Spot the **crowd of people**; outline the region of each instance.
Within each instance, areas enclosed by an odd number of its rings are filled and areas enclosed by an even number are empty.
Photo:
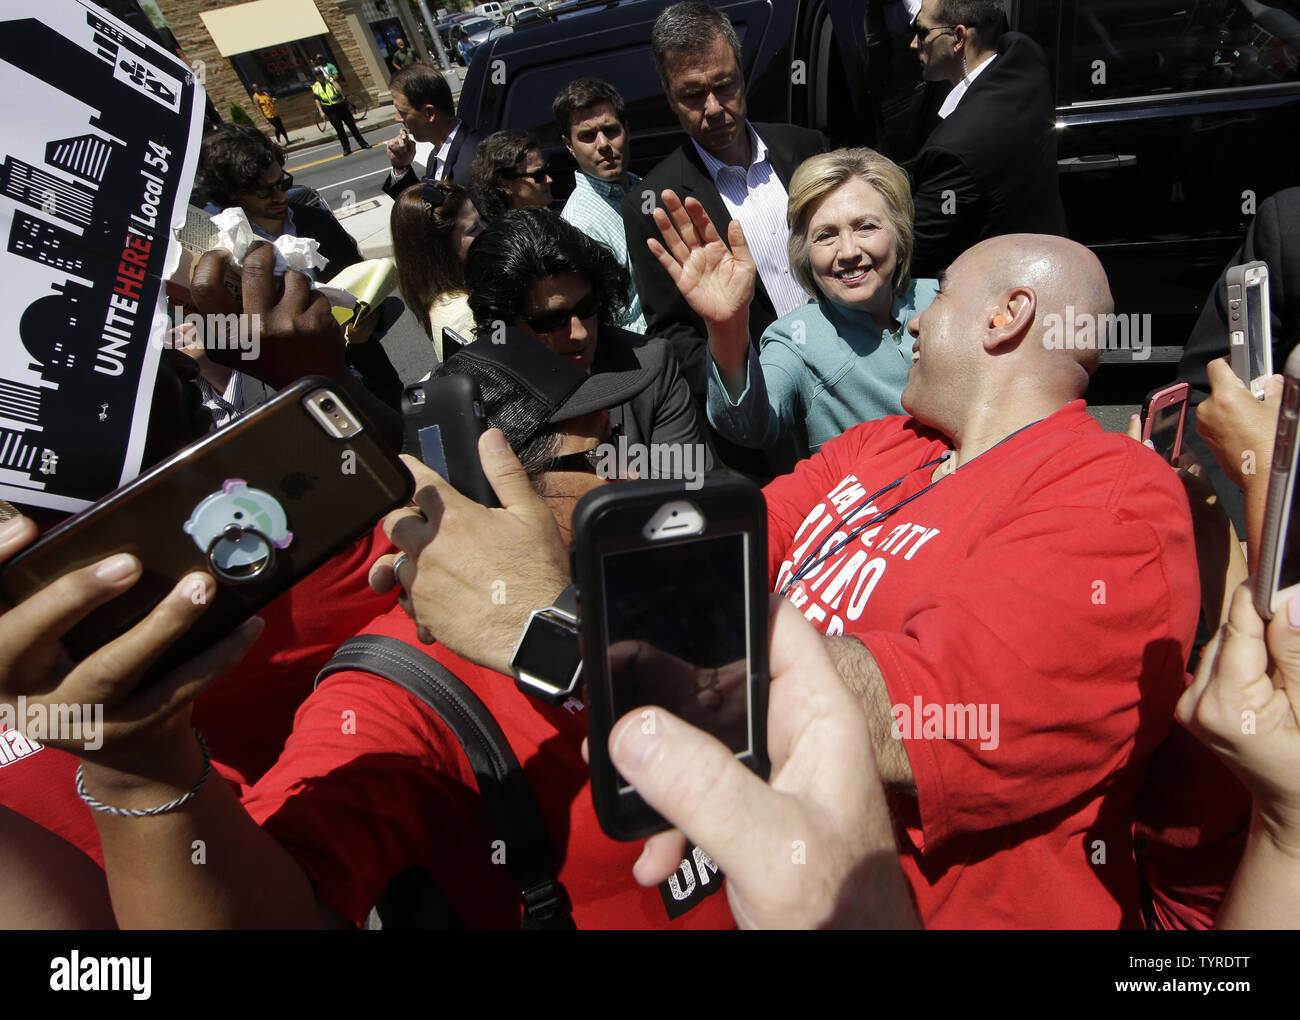
[[[918,156],[903,167],[869,148],[835,149],[815,130],[748,121],[740,41],[724,13],[695,1],[667,7],[651,35],[655,65],[685,140],[641,179],[629,170],[635,128],[616,88],[593,77],[567,83],[554,98],[555,125],[578,170],[560,210],[539,139],[514,130],[481,137],[457,119],[443,75],[408,59],[391,82],[400,129],[387,148],[399,292],[429,338],[429,372],[475,379],[486,420],[478,455],[500,506],[480,506],[410,455],[415,498],[186,665],[143,686],[139,678],[207,608],[216,580],[187,574],[142,622],[77,664],[58,645],[72,623],[141,581],[141,561],[119,553],[75,571],[0,615],[0,703],[102,704],[102,742],[0,730],[0,865],[17,891],[0,910],[5,927],[363,927],[436,888],[440,915],[472,927],[737,927],[1130,928],[1296,927],[1300,915],[1300,599],[1264,625],[1243,582],[1258,552],[1279,386],[1260,403],[1226,366],[1227,331],[1201,330],[1189,347],[1206,393],[1197,421],[1209,453],[1248,507],[1242,544],[1199,468],[1175,469],[1137,440],[1102,430],[1083,401],[1100,352],[1046,341],[1053,319],[1100,320],[1115,309],[1097,256],[1064,235],[1043,54],[1007,26],[999,0],[922,0],[913,29],[924,78],[953,85]],[[583,692],[554,705],[519,689],[514,655],[533,614],[571,599],[572,516],[580,497],[609,483],[592,454],[612,442],[702,451],[705,471],[738,471],[765,484],[771,687],[766,721],[771,779],[758,779],[720,742],[664,709],[650,728],[633,712],[608,737],[617,772],[675,827],[637,846],[603,833],[591,799]],[[331,212],[296,194],[280,148],[257,129],[228,125],[203,141],[195,204],[244,210],[258,238],[315,237],[330,263],[317,274],[275,273],[275,249],[264,243],[243,256],[240,305],[226,289],[229,252],[202,256],[185,299],[195,311],[258,317],[262,345],[253,359],[180,336],[162,358],[146,456],[157,459],[232,421],[305,374],[330,377],[396,449],[402,441],[402,385],[378,342],[348,344],[317,284],[362,258]],[[545,874],[522,879],[455,730],[412,690],[331,656],[356,634],[389,638],[468,685],[497,723],[526,776],[547,841]],[[0,525],[0,562],[34,542],[39,525],[21,514]],[[1273,217],[1294,195],[1263,203],[1246,252],[1277,250]],[[414,163],[416,141],[435,146],[422,176]],[[1280,318],[1273,333],[1288,350],[1300,337]],[[1197,649],[1198,620],[1214,637]]]

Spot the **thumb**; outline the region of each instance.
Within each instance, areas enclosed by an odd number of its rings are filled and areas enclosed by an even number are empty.
[[[478,445],[482,468],[502,507],[510,510],[539,512],[549,517],[549,512],[534,488],[525,470],[500,429],[490,428],[480,436]]]
[[[747,245],[744,235],[743,228],[738,219],[733,219],[728,226],[728,242],[734,258],[751,266],[755,265],[754,259]]]
[[[751,851],[750,842],[758,837],[745,819],[763,818],[770,822],[779,811],[781,798],[734,756],[730,750],[714,737],[688,724],[660,707],[646,707],[627,714],[610,732],[609,747],[612,764],[646,802],[712,858],[731,880],[743,883],[759,857]]]
[[[1276,614],[1267,627],[1267,645],[1278,675],[1293,705],[1300,705],[1300,595],[1292,597],[1284,611]]]

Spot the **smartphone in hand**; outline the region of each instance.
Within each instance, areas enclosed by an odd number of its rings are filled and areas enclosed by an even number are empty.
[[[630,481],[604,486],[583,496],[574,513],[574,574],[578,592],[583,671],[589,719],[589,749],[593,801],[602,829],[613,838],[630,841],[669,827],[667,822],[641,799],[609,762],[608,737],[613,724],[625,714],[640,712],[640,726],[655,726],[655,708],[663,708],[716,737],[757,774],[767,778],[768,606],[765,503],[759,488],[740,476],[707,477],[702,488],[688,491],[681,481]]]
[[[1264,400],[1267,380],[1273,374],[1268,265],[1261,260],[1230,268],[1225,279],[1227,301],[1231,363],[1234,371],[1251,390],[1257,399]]]
[[[1148,399],[1142,410],[1142,440],[1151,442],[1156,452],[1170,464],[1176,466],[1181,455],[1183,436],[1190,390],[1189,384],[1184,382],[1171,385],[1155,392]]]
[[[437,375],[407,388],[402,399],[405,435],[403,451],[419,458],[448,481],[462,494],[486,507],[499,507],[499,502],[482,468],[477,442],[487,427],[479,387],[472,377],[457,372],[445,375]]]
[[[1300,593],[1300,509],[1295,506],[1297,454],[1297,422],[1300,418],[1300,347],[1289,356],[1285,368],[1282,398],[1273,451],[1261,541],[1259,563],[1255,578],[1254,604],[1261,617],[1267,620],[1285,607],[1293,596]]]
[[[132,553],[143,562],[143,575],[132,588],[90,613],[63,636],[64,648],[76,659],[84,658],[130,629],[147,615],[187,572],[206,571],[218,582],[212,604],[154,666],[146,677],[160,676],[230,633],[238,624],[374,527],[382,515],[409,502],[414,479],[380,435],[329,379],[307,376],[232,424],[196,442],[59,525],[4,566],[0,581],[5,599],[14,605],[67,573],[118,553]]]

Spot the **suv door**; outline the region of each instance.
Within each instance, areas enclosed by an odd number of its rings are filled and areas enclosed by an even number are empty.
[[[1109,368],[1096,378],[1091,400],[1129,402],[1168,379],[1207,293],[1235,251],[1259,200],[1296,182],[1300,161],[1298,62],[1300,58],[1300,4],[1275,0],[1069,0],[1020,6],[1036,9],[1033,30],[1045,48],[1055,43],[1060,185],[1071,236],[1092,248],[1105,263],[1118,311],[1153,315],[1155,355],[1123,381]],[[1132,362],[1124,352],[1110,352],[1104,363]]]

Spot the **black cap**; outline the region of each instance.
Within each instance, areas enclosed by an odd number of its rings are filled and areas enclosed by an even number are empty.
[[[654,379],[654,368],[587,374],[583,369],[551,352],[540,340],[517,328],[506,327],[499,343],[489,339],[478,340],[453,353],[438,370],[439,375],[458,373],[472,377],[479,385],[488,426],[500,428],[513,449],[519,452],[545,426],[618,406],[642,392]]]

